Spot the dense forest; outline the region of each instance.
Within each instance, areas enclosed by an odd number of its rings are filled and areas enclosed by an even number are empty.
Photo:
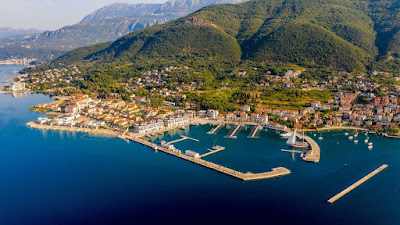
[[[236,64],[244,60],[262,63],[294,63],[306,67],[324,66],[348,71],[374,69],[390,70],[399,68],[400,34],[400,22],[397,18],[400,14],[400,1],[344,0],[254,0],[240,4],[225,4],[209,6],[187,16],[162,25],[158,25],[128,34],[114,42],[82,48],[73,51],[53,62],[55,65],[61,64],[78,63],[89,64],[93,62],[112,63],[110,62],[129,63],[147,59],[193,57],[202,57],[218,63],[225,62]]]

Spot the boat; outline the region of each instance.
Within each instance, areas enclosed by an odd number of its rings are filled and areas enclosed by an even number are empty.
[[[293,134],[290,132],[284,132],[286,133],[282,133],[279,135],[283,138],[288,138]]]
[[[370,146],[372,146],[374,144],[371,142],[367,144]]]
[[[369,150],[373,149],[373,145],[369,145],[368,148]]]
[[[309,145],[306,141],[305,143],[303,138],[303,142],[297,142],[296,139],[297,135],[297,131],[295,129],[292,133],[292,134],[286,143],[287,144],[292,147],[299,148],[308,148]]]
[[[345,135],[346,136],[348,136],[350,134],[346,132]]]
[[[183,126],[181,126],[180,128],[181,130],[185,130],[187,129]]]
[[[358,133],[356,133],[355,132],[354,137],[358,137]]]
[[[363,141],[367,144],[368,143],[368,139],[366,139]]]
[[[356,145],[359,141],[358,140],[354,140],[354,142]]]
[[[163,135],[163,133],[162,132],[158,132],[158,135]]]
[[[148,138],[152,137],[148,134],[146,135],[144,136]]]
[[[320,133],[320,137],[319,135],[318,140],[323,140],[322,133]]]
[[[350,139],[348,140],[353,140],[354,137],[352,136],[347,137]]]

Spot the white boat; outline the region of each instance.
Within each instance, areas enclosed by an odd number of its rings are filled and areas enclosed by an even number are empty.
[[[354,142],[356,145],[359,141],[358,140],[354,140]]]
[[[345,135],[348,136],[350,134],[346,132]]]
[[[163,133],[161,132],[157,133],[160,135],[163,135]]]
[[[293,134],[290,132],[285,132],[287,133],[282,133],[279,135],[283,138],[288,138]]]
[[[363,141],[367,144],[368,143],[368,139],[366,139]]]
[[[318,140],[323,140],[322,134],[320,132],[320,137],[319,135]]]
[[[144,136],[148,138],[152,137],[148,134],[146,135]]]
[[[371,142],[367,144],[370,146],[372,146],[374,144]]]
[[[373,147],[374,146],[370,145],[369,144],[368,149],[372,150],[370,149],[373,149]]]
[[[180,128],[181,130],[185,130],[187,129],[183,126],[181,126]]]
[[[297,142],[296,139],[297,132],[295,129],[292,133],[292,134],[286,143],[287,144],[292,147],[301,148],[306,148],[310,145],[308,143],[303,141],[304,142]]]
[[[348,140],[353,140],[354,137],[352,136],[347,137],[350,139]]]
[[[358,137],[358,133],[356,133],[355,132],[354,137]]]

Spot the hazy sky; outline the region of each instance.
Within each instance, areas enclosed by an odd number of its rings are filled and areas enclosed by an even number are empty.
[[[167,1],[165,0],[0,0],[0,27],[25,28],[33,28],[45,30],[54,30],[62,27],[66,25],[71,25],[77,23],[86,15],[108,4],[116,2],[141,3],[162,3]]]

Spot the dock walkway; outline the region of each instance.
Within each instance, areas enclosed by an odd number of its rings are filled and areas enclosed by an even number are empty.
[[[200,142],[198,141],[200,140],[196,139],[182,135],[181,134],[181,138],[167,143],[167,144],[171,144],[186,140],[188,139],[193,141]]]
[[[255,138],[256,135],[260,128],[260,127],[261,126],[257,125],[253,127],[252,131],[251,131],[249,136],[247,137],[250,138]]]
[[[200,156],[200,158],[202,158],[212,154],[216,153],[220,151],[225,150],[225,147],[221,147],[221,145],[218,149],[211,151]]]
[[[389,166],[386,164],[383,165],[366,176],[361,179],[344,190],[328,200],[328,202],[332,204],[333,203],[345,195],[359,186],[377,174]]]
[[[239,129],[241,126],[241,124],[237,125],[237,126],[233,131],[232,133],[224,137],[227,138],[236,138],[235,133],[236,135],[236,133]]]
[[[211,169],[236,178],[245,181],[267,179],[287,175],[288,175],[292,172],[289,169],[282,167],[273,168],[271,172],[257,173],[249,173],[251,172],[243,173],[223,166],[198,158],[194,158],[162,147],[155,144],[142,139],[138,136],[125,136],[125,138],[129,139],[136,142],[153,148],[153,147],[157,146],[157,150],[186,160],[197,164],[207,168]]]
[[[220,124],[216,127],[207,132],[207,134],[214,134],[219,131],[220,128],[222,128],[222,126],[226,125],[222,123]]]

